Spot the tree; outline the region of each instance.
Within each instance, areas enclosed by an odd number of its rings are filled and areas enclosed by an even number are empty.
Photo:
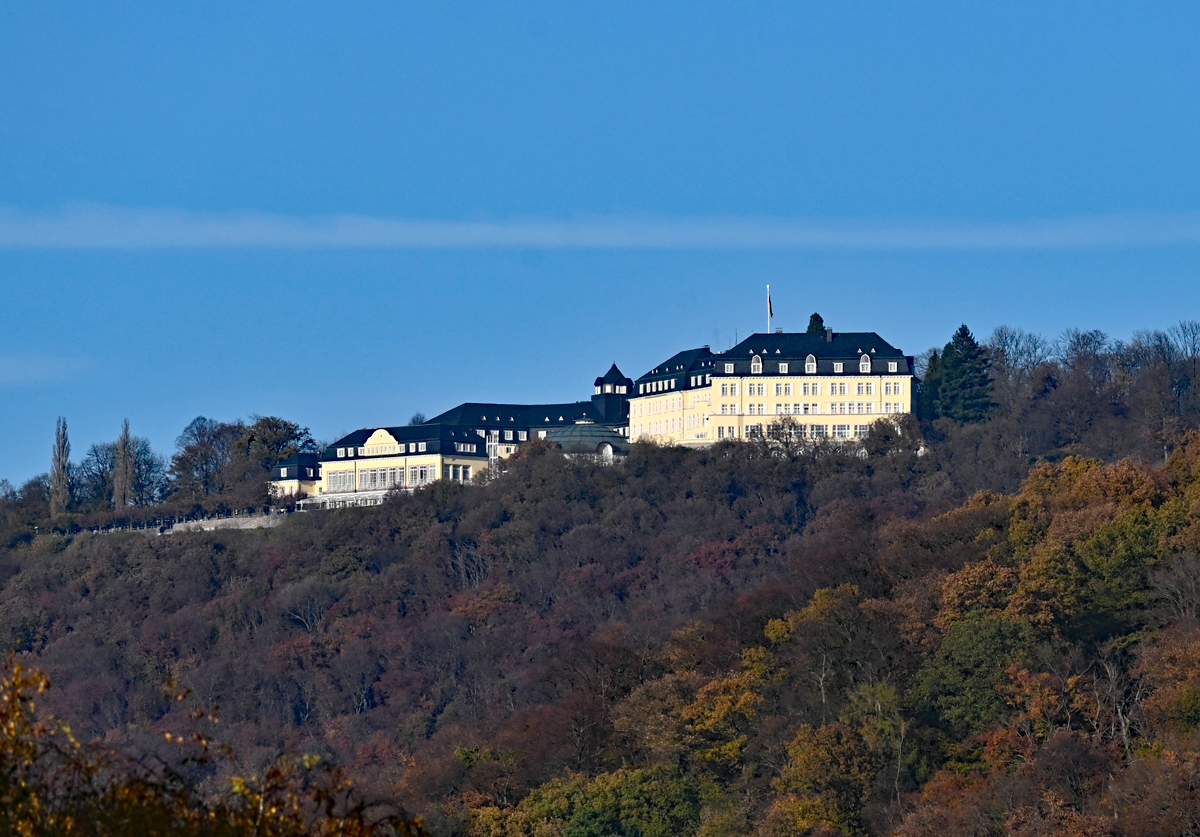
[[[936,654],[927,659],[915,676],[914,696],[956,733],[963,736],[981,731],[991,722],[1003,718],[1008,711],[1003,698],[997,687],[1008,682],[1006,671],[1013,662],[1023,662],[1033,646],[1035,637],[1031,626],[1022,620],[1012,620],[977,614],[972,614],[950,626]]]
[[[917,406],[918,417],[923,421],[930,422],[939,416],[938,407],[942,382],[942,369],[941,354],[934,348],[929,354],[921,384],[921,390]]]
[[[51,515],[57,517],[67,511],[71,497],[70,472],[70,445],[68,437],[66,418],[61,416],[57,419],[55,439],[52,456],[51,481]]]
[[[426,422],[426,417],[424,413],[420,411],[416,411],[411,417],[409,421],[409,426],[415,426],[423,424]]]
[[[252,416],[254,424],[240,428],[239,434],[231,440],[230,459],[222,474],[225,490],[231,494],[234,502],[248,506],[265,504],[269,497],[267,486],[271,471],[282,461],[300,452],[314,452],[315,444],[308,429],[290,421],[275,416]]]
[[[117,441],[113,465],[113,506],[119,510],[133,504],[133,493],[134,471],[132,447],[128,419],[123,422],[122,432]]]
[[[867,831],[862,816],[879,764],[879,759],[866,745],[856,730],[841,722],[817,727],[805,724],[788,747],[789,761],[772,785],[780,796],[769,811],[765,831],[771,835],[804,834],[824,822],[850,835],[865,835]]]
[[[806,334],[823,336],[825,333],[825,325],[823,319],[819,313],[814,312],[811,316],[808,326],[806,330]]]
[[[75,472],[76,501],[81,508],[92,509],[108,508],[114,504],[117,491],[117,465],[120,440],[116,442],[99,443],[91,445]],[[131,436],[126,441],[128,463],[126,505],[152,505],[164,499],[168,485],[165,459],[152,450],[149,439]]]
[[[988,372],[988,360],[986,350],[978,344],[965,323],[955,333],[951,341],[944,348],[941,359],[942,377],[938,402],[938,413],[961,424],[984,422],[995,405],[991,397],[992,385]]]
[[[1019,397],[1029,383],[1035,369],[1050,358],[1052,351],[1049,341],[1040,335],[1007,326],[998,326],[987,341],[990,363],[990,369],[996,388],[998,399],[1007,411],[1013,409]]]
[[[232,442],[243,430],[241,423],[226,423],[200,416],[187,425],[176,441],[177,452],[172,459],[170,470],[174,493],[187,498],[197,499],[221,493],[224,487],[222,476],[224,470],[230,463]]]

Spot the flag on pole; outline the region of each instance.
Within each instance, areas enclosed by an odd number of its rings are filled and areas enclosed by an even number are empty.
[[[769,285],[768,288],[768,305],[769,317],[773,317],[773,309],[770,296]]]

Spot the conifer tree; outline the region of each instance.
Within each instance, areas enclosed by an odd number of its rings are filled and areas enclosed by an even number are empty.
[[[56,517],[66,512],[71,500],[70,471],[70,448],[65,417],[57,418],[55,441],[52,455],[50,504],[52,516]]]
[[[808,326],[806,330],[806,334],[815,335],[825,335],[825,327],[823,319],[819,313],[814,312],[811,316]]]
[[[951,341],[944,348],[941,359],[941,382],[937,405],[937,413],[961,424],[984,422],[995,405],[991,396],[992,384],[988,371],[988,360],[986,350],[978,344],[965,323],[955,333]]]
[[[942,365],[941,356],[937,349],[932,348],[921,383],[921,389],[917,407],[918,417],[923,421],[930,422],[938,417],[938,404],[942,381]]]

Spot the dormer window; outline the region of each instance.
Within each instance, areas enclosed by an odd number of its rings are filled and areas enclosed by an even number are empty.
[[[805,361],[805,374],[816,374],[817,370],[817,362],[815,356],[810,354]]]
[[[865,374],[871,373],[871,361],[869,355],[864,354],[860,357],[859,364],[859,372]]]
[[[751,365],[751,374],[761,374],[762,372],[763,366],[761,357],[756,355],[752,360]]]
[[[780,362],[778,365],[779,374],[788,374],[789,370],[789,364],[786,362]]]
[[[844,363],[840,362],[836,362],[833,364],[835,373],[842,373],[844,370]]]
[[[725,363],[725,374],[733,374],[734,370],[734,364],[730,363]]]
[[[897,373],[898,362],[888,362],[888,373]]]

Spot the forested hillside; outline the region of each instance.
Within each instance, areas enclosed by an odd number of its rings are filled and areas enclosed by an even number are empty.
[[[217,709],[216,735],[233,746],[236,762],[194,766],[195,777],[214,789],[232,772],[264,768],[282,751],[319,755],[344,767],[366,794],[401,802],[436,835],[540,835],[1185,834],[1200,831],[1200,447],[1194,379],[1185,355],[1122,366],[1125,355],[1083,349],[1056,359],[1019,354],[1025,334],[976,352],[968,332],[930,360],[930,378],[983,388],[972,397],[929,396],[921,416],[877,425],[861,446],[728,442],[698,452],[640,444],[616,467],[570,459],[535,441],[506,462],[504,473],[470,486],[440,483],[376,507],[294,515],[277,529],[182,535],[29,533],[38,502],[23,490],[4,500],[0,636],[56,683],[43,699],[76,733],[136,752],[164,752],[164,734],[186,730],[172,695],[188,688],[190,704]]]

